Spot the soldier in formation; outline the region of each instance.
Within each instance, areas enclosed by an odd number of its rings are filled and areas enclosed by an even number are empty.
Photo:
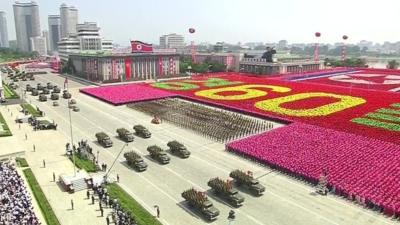
[[[181,127],[193,130],[207,137],[219,142],[226,142],[228,141],[273,129],[273,122],[265,121],[225,110],[213,108],[198,104],[176,99],[162,99],[156,101],[137,103],[130,105],[130,107],[148,114],[156,114],[165,120],[175,124]]]

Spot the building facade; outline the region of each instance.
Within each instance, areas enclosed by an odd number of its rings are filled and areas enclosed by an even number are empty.
[[[316,71],[324,69],[324,65],[323,61],[315,61],[311,60],[301,61],[294,60],[285,62],[273,62],[275,63],[266,62],[266,60],[261,58],[243,58],[240,62],[240,72],[250,73],[254,74],[263,75],[271,75],[291,73],[300,73],[307,72]]]
[[[80,41],[75,37],[70,37],[68,38],[62,38],[61,41],[58,42],[58,50],[59,56],[62,61],[67,61],[70,53],[77,52],[80,50]]]
[[[158,79],[173,77],[179,76],[179,55],[175,54],[143,53],[115,54],[110,54],[112,53],[102,55],[94,54],[81,54],[75,53],[70,55],[70,58],[73,64],[75,72],[74,75],[84,79],[96,82],[108,83],[111,82],[119,82],[143,80]]]
[[[60,31],[61,39],[63,38],[67,38],[71,35],[73,36],[77,34],[78,15],[78,11],[75,7],[71,6],[69,8],[66,4],[62,4],[60,7],[60,23],[61,27]]]
[[[17,2],[13,5],[15,25],[16,34],[17,42],[17,49],[24,51],[32,51],[32,48],[30,38],[33,37],[37,37],[41,36],[40,22],[39,13],[39,6],[33,1],[29,3],[21,3]]]
[[[49,52],[54,52],[58,50],[58,44],[57,44],[61,39],[61,23],[60,16],[58,15],[50,15],[48,16],[49,34]]]
[[[160,48],[163,49],[173,49],[182,50],[185,48],[184,37],[181,35],[179,35],[174,33],[172,34],[164,35],[160,37]]]
[[[105,51],[112,51],[114,49],[113,46],[113,41],[111,40],[102,40],[102,50]]]
[[[5,12],[1,11],[0,12],[0,47],[9,47],[8,33],[6,16]]]
[[[85,23],[77,25],[77,38],[79,39],[80,43],[80,49],[83,50],[102,50],[102,39],[100,36],[99,31],[100,29],[95,22],[85,22]]]
[[[31,37],[30,40],[31,44],[30,44],[32,47],[32,51],[37,51],[41,56],[46,55],[47,55],[47,47],[46,38],[42,36],[38,36],[40,37]]]
[[[75,52],[84,51],[110,51],[114,48],[112,46],[113,44],[111,40],[103,40],[99,32],[100,29],[95,22],[86,22],[82,24],[77,24],[77,35],[71,35],[67,38],[63,38],[58,44],[59,48],[59,55],[62,61],[68,61],[68,55]]]

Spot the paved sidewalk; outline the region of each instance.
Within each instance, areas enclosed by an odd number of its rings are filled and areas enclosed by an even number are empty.
[[[68,140],[58,131],[51,130],[45,131],[34,131],[30,125],[26,124],[22,124],[20,130],[18,125],[14,121],[15,117],[20,109],[19,105],[8,106],[13,114],[13,119],[5,107],[0,107],[0,112],[2,113],[16,140],[15,146],[11,144],[9,148],[22,148],[26,151],[25,156],[42,189],[60,222],[63,225],[75,225],[79,224],[90,225],[97,225],[106,224],[106,216],[112,211],[104,207],[104,217],[100,217],[99,205],[97,199],[93,206],[90,200],[86,198],[86,191],[82,191],[72,194],[67,193],[59,186],[57,182],[53,182],[53,172],[58,177],[61,173],[73,175],[73,165],[68,158],[64,155],[65,144]],[[74,203],[74,210],[71,210],[71,198]],[[33,151],[33,145],[35,145],[36,152]],[[45,160],[45,169],[43,166],[43,160]],[[25,134],[29,137],[25,141]]]

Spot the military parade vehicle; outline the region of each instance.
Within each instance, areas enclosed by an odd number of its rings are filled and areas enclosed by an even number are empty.
[[[217,177],[209,180],[207,184],[208,184],[208,186],[212,188],[212,189],[216,195],[223,198],[233,206],[238,207],[242,205],[244,201],[244,197],[239,194],[237,190],[233,187],[231,181],[224,181]]]
[[[159,163],[164,164],[168,164],[170,162],[170,158],[168,156],[159,146],[153,145],[148,147],[147,150],[150,154],[151,158],[152,158],[158,161]]]
[[[63,98],[65,99],[69,99],[73,96],[66,90],[64,90],[63,93]]]
[[[117,133],[119,138],[124,141],[127,142],[132,142],[134,139],[134,135],[128,130],[124,128],[120,128],[116,130]]]
[[[140,172],[143,171],[145,171],[147,168],[147,164],[145,163],[140,155],[134,151],[132,151],[124,153],[124,156],[126,160],[128,165],[133,168]]]
[[[81,109],[77,106],[75,104],[72,108],[73,111],[75,112],[79,112],[80,110]]]
[[[47,120],[36,120],[33,125],[34,125],[35,129],[42,130],[47,130],[52,129],[56,130],[58,125],[53,122],[51,122]]]
[[[28,92],[32,90],[32,86],[29,84],[27,84],[26,87],[26,91],[28,91]]]
[[[44,95],[50,94],[50,92],[45,86],[42,90],[42,94],[46,94]]]
[[[33,97],[34,96],[38,96],[39,94],[38,90],[36,89],[32,89],[31,93]]]
[[[265,190],[265,187],[259,183],[259,181],[253,177],[252,173],[250,171],[248,172],[247,173],[240,170],[233,170],[229,175],[230,177],[234,179],[237,186],[242,186],[242,185],[248,188],[252,194],[258,196],[262,195]]]
[[[107,134],[103,132],[98,132],[100,133],[96,133],[96,135],[95,135],[99,144],[100,144],[104,147],[110,147],[114,144],[113,143],[110,138]]]
[[[46,89],[50,89],[49,90],[54,88],[54,85],[52,83],[48,82],[46,86],[48,88]]]
[[[60,93],[61,91],[61,89],[59,87],[55,86],[53,88],[53,93]]]
[[[40,94],[39,97],[39,101],[43,102],[47,101],[47,96],[43,94]]]
[[[148,130],[148,129],[141,125],[136,125],[132,128],[135,130],[136,135],[141,137],[144,138],[149,138],[151,137],[151,133]]]
[[[205,192],[198,191],[193,188],[190,189],[185,191],[180,195],[188,202],[189,206],[194,208],[200,212],[207,220],[211,221],[216,220],[220,212],[217,208],[213,206],[213,204],[210,200],[209,201]]]
[[[177,155],[182,158],[188,158],[190,155],[191,154],[184,145],[175,140],[167,143],[167,145],[170,149],[171,153]]]
[[[44,86],[40,83],[38,83],[37,86],[37,90],[43,90]]]
[[[50,97],[52,101],[53,100],[59,100],[59,95],[55,93],[52,93]]]
[[[10,88],[15,90],[18,86],[16,83],[12,82],[7,85],[10,87]]]

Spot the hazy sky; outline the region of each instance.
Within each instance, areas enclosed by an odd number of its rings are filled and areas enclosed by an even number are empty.
[[[130,38],[158,44],[160,34],[175,33],[184,35],[186,42],[194,41],[199,42],[207,41],[212,43],[223,41],[232,43],[260,41],[265,42],[275,42],[282,39],[287,39],[290,43],[307,42],[315,42],[314,34],[317,30],[322,33],[321,42],[339,42],[343,34],[349,35],[349,42],[357,42],[364,39],[376,42],[391,41],[400,41],[400,30],[398,26],[400,19],[400,0],[337,0],[331,1],[319,0],[195,0],[66,0],[36,0],[39,6],[41,21],[41,29],[48,29],[47,18],[48,14],[59,14],[59,7],[62,2],[79,8],[79,22],[90,21],[98,22],[101,28],[101,32],[104,37],[122,45],[128,45]],[[15,39],[15,33],[14,18],[12,8],[13,0],[0,0],[0,11],[5,11],[7,15],[9,35],[10,40]],[[192,35],[187,31],[191,27],[196,28],[196,33]]]

